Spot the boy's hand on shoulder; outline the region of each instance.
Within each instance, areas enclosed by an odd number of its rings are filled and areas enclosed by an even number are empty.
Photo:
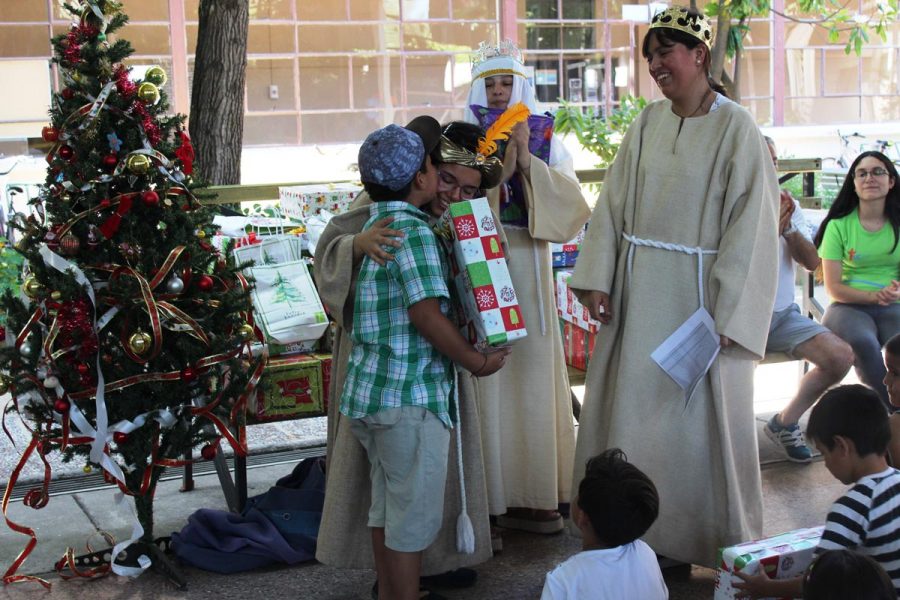
[[[472,374],[478,377],[482,377],[492,375],[501,369],[506,364],[506,358],[511,352],[511,348],[490,348],[487,353],[483,353],[483,366]]]
[[[402,238],[405,234],[400,230],[387,227],[394,219],[393,215],[374,222],[370,228],[355,235],[353,241],[354,258],[360,258],[365,254],[377,263],[383,266],[387,261],[394,260],[393,254],[384,250],[383,246],[401,247],[402,243],[398,238]]]

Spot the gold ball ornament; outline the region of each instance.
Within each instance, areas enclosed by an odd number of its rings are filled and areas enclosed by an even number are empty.
[[[40,293],[43,287],[37,279],[33,277],[29,277],[24,283],[22,287],[23,291],[28,297],[33,299],[37,297]]]
[[[73,81],[77,83],[81,83],[83,81],[84,77],[81,72],[77,71],[75,71],[71,73],[71,77]]]
[[[151,165],[150,158],[144,154],[131,154],[126,159],[126,168],[132,173],[139,175],[145,175],[149,170]]]
[[[93,469],[92,469],[91,465],[88,464],[83,467],[83,471],[86,475],[87,474],[91,473]]]
[[[144,78],[146,82],[149,82],[158,86],[164,86],[167,81],[167,75],[164,69],[159,66],[153,66],[146,70]]]
[[[198,231],[197,229],[196,235],[199,239],[203,239],[206,237],[206,233],[204,230],[200,229]]]
[[[4,378],[0,377],[0,395],[5,395],[9,390],[9,382]]]
[[[150,335],[142,331],[138,331],[130,336],[128,340],[129,349],[135,354],[142,357],[150,351],[152,347],[152,339]]]
[[[137,95],[140,100],[146,104],[154,105],[160,100],[160,93],[158,87],[151,82],[145,81],[144,83],[140,84],[137,91]]]
[[[50,296],[53,301],[59,301],[62,297],[62,292],[58,290],[55,290],[51,292]]]
[[[254,333],[254,329],[249,323],[245,323],[238,328],[237,333],[242,339],[247,340],[251,339]]]

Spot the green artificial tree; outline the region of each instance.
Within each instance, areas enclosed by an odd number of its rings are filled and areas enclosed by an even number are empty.
[[[15,224],[23,236],[16,246],[28,265],[22,296],[6,292],[0,300],[7,316],[6,347],[0,349],[0,387],[10,390],[13,400],[6,410],[18,412],[34,433],[33,451],[40,453],[62,452],[64,460],[84,460],[85,470],[98,469],[134,497],[144,542],[152,542],[154,490],[162,472],[190,448],[200,447],[203,459],[213,458],[223,434],[240,452],[242,443],[230,435],[262,367],[249,354],[249,341],[254,337],[248,284],[236,268],[210,245],[212,212],[198,202],[191,177],[193,154],[183,115],[169,115],[163,68],[153,67],[134,80],[124,62],[132,52],[130,43],[116,34],[128,22],[120,3],[109,0],[84,0],[64,5],[75,20],[68,32],[52,39],[61,90],[53,95],[49,124],[42,137],[51,144],[47,180],[30,216],[18,215]]]

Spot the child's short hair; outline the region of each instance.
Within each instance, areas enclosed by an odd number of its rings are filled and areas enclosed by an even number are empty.
[[[835,445],[834,436],[841,436],[851,440],[860,456],[875,454],[882,455],[886,452],[891,435],[887,411],[879,397],[871,388],[858,384],[838,386],[825,393],[812,410],[807,427],[807,438],[825,445],[830,451]]]
[[[896,600],[897,595],[892,581],[882,566],[871,557],[846,549],[827,550],[816,558],[807,570],[803,580],[803,600],[846,600],[852,598],[864,598],[868,600]]]
[[[884,345],[884,350],[885,352],[896,356],[900,356],[900,334],[896,334],[887,341]]]
[[[627,544],[641,537],[656,520],[659,510],[659,498],[655,486],[648,476],[629,462],[621,449],[609,449],[587,461],[585,476],[579,485],[577,502],[578,506],[587,516],[598,539],[606,545],[613,547]]]

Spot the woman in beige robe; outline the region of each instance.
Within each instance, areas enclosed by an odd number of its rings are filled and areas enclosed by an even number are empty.
[[[350,430],[348,419],[340,414],[338,401],[346,375],[351,343],[346,329],[352,326],[355,289],[361,255],[354,252],[354,240],[368,219],[370,199],[364,192],[355,201],[350,212],[333,217],[316,245],[314,273],[320,296],[336,324],[333,353],[327,438],[326,497],[315,557],[322,563],[341,568],[374,568],[367,517],[370,503],[369,463],[364,449]],[[422,575],[434,575],[483,562],[492,556],[478,410],[475,398],[474,380],[468,372],[459,371],[459,423],[452,435],[461,435],[467,512],[474,528],[475,552],[468,555],[457,551],[457,519],[461,510],[460,482],[457,466],[457,445],[451,439],[442,526],[438,538],[423,554]],[[444,144],[437,168],[445,173],[439,179],[438,200],[441,204],[434,212],[442,212],[449,202],[472,197],[470,188],[495,183],[499,173],[490,172],[484,163],[480,167],[484,172],[464,164],[468,158],[463,154],[448,152]],[[447,137],[471,152],[480,131],[467,123],[458,128],[452,124],[444,130]],[[380,229],[382,236],[391,236],[398,232],[388,229]],[[447,171],[453,175],[455,187],[445,181]],[[381,237],[378,243],[389,244],[388,237]]]
[[[508,262],[511,278],[518,297],[528,336],[516,342],[503,370],[477,381],[490,513],[500,516],[498,525],[546,533],[561,530],[563,521],[556,510],[560,502],[568,501],[575,438],[570,389],[557,314],[550,242],[564,243],[574,238],[591,214],[574,173],[572,159],[558,137],[551,140],[549,164],[528,152],[529,129],[524,122],[515,127],[504,155],[505,181],[517,178],[521,185],[525,218],[514,222],[505,219],[506,194],[502,199],[500,187],[488,192],[493,211],[500,215],[509,243]],[[506,41],[498,46],[482,46],[477,53],[479,60],[473,67],[473,81],[467,104],[502,109],[522,101],[533,114],[536,110],[533,91],[525,78],[519,50]],[[466,121],[479,121],[472,110],[466,110]]]
[[[651,28],[644,49],[653,76],[667,98],[650,104],[630,128],[605,179],[570,285],[596,318],[603,320],[589,367],[576,453],[574,481],[582,479],[584,461],[608,448],[617,446],[656,483],[660,497],[659,518],[644,538],[657,553],[685,562],[714,567],[718,548],[759,537],[762,531],[762,498],[753,403],[753,362],[763,356],[776,283],[778,186],[775,173],[759,130],[747,110],[712,91],[707,80],[709,48],[702,40],[672,29]],[[684,391],[651,359],[651,353],[699,308],[698,255],[652,246],[651,241],[716,252],[702,255],[703,305],[715,321],[715,331],[721,338],[721,351],[687,403]]]

